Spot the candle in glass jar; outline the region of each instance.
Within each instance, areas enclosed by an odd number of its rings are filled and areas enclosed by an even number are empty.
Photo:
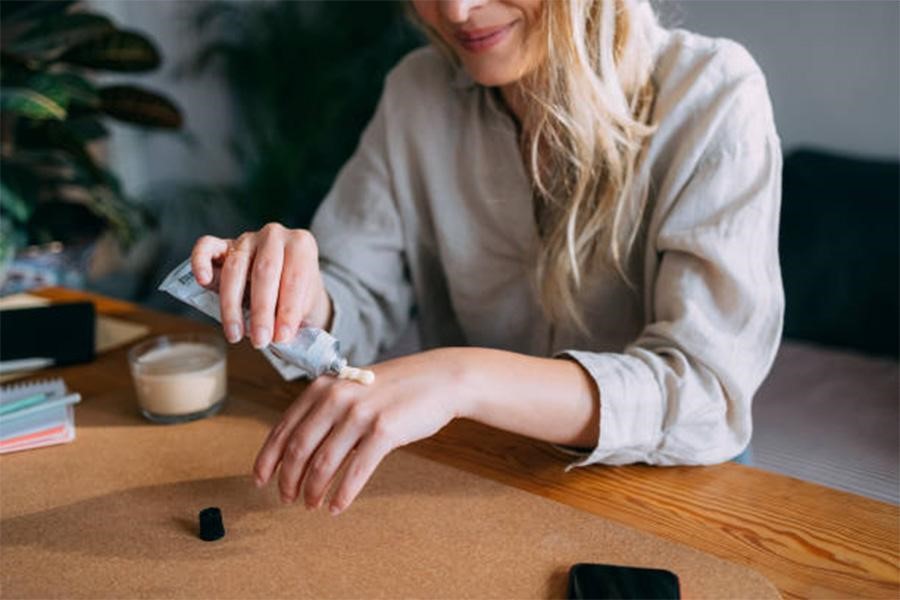
[[[197,337],[164,336],[134,349],[131,364],[138,403],[142,413],[152,420],[167,422],[177,422],[206,416],[218,409],[227,392],[225,349],[213,340],[204,340]]]

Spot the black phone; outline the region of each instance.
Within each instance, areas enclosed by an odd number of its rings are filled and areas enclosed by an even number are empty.
[[[37,307],[0,310],[0,360],[7,361],[30,358],[48,358],[57,366],[88,362],[95,358],[96,311],[93,302],[66,302]]]
[[[567,598],[576,600],[601,599],[680,599],[680,590],[678,577],[668,570],[597,564],[579,563],[570,568],[569,574]]]

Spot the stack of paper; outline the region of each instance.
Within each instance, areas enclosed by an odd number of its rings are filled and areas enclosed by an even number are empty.
[[[62,378],[37,382],[4,386],[0,387],[0,454],[73,441],[75,435],[74,414],[73,405],[81,400],[78,393],[69,393]]]

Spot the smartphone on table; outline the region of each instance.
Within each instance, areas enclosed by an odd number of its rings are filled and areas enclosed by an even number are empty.
[[[570,568],[567,597],[574,600],[617,599],[639,599],[646,600],[669,599],[680,599],[680,591],[679,580],[675,574],[667,570],[613,565],[579,563]]]

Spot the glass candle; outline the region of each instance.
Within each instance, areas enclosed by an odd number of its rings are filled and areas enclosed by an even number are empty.
[[[226,360],[226,347],[223,339],[216,335],[201,333],[186,333],[160,336],[138,344],[129,351],[128,357],[140,411],[147,419],[162,423],[176,423],[194,420],[214,414],[220,410],[227,393]]]

